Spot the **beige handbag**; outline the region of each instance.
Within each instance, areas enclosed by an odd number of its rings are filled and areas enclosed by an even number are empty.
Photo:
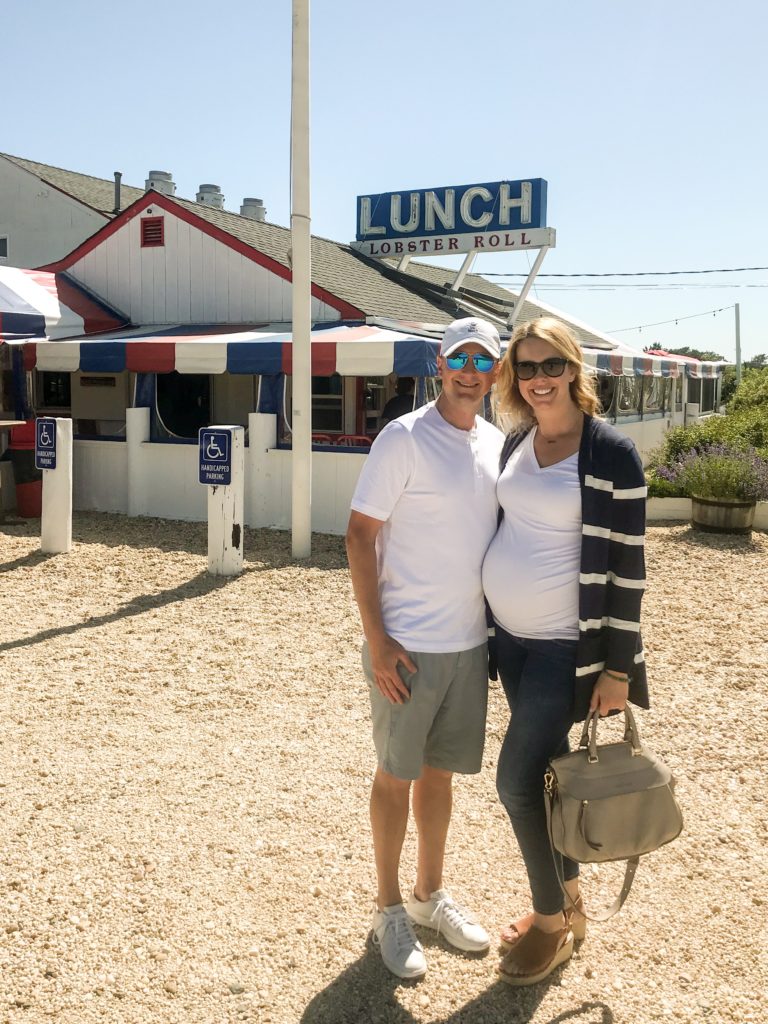
[[[640,856],[651,852],[675,839],[683,828],[682,814],[674,793],[674,781],[671,771],[651,750],[643,746],[630,708],[626,705],[624,741],[597,746],[598,713],[594,712],[585,721],[578,749],[551,761],[545,774],[545,802],[550,842],[554,850],[580,863],[628,860],[621,893],[607,911],[587,915],[592,920],[606,920],[618,911],[629,893]],[[561,887],[564,891],[560,860],[556,857],[555,862]]]

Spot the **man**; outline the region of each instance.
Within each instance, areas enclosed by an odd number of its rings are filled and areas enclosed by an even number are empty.
[[[372,788],[370,810],[378,884],[377,905],[373,919],[373,938],[388,969],[401,978],[421,977],[427,962],[411,921],[437,930],[453,945],[468,952],[488,949],[488,934],[442,885],[444,850],[451,812],[453,773],[478,773],[482,761],[488,686],[487,635],[480,565],[497,526],[496,481],[503,434],[477,415],[496,378],[501,347],[498,332],[491,323],[471,316],[447,326],[437,363],[443,387],[439,399],[388,424],[373,444],[352,500],[346,540],[353,587],[364,629],[363,666],[369,682],[374,740],[379,761]],[[410,789],[418,835],[418,866],[414,890],[404,908],[399,883],[399,862],[408,820]]]
[[[415,382],[413,377],[399,377],[396,386],[396,395],[388,400],[381,413],[381,427],[385,426],[389,422],[398,418],[413,410],[414,404],[414,394]]]

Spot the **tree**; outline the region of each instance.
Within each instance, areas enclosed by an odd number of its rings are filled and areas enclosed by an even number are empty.
[[[725,361],[725,357],[718,353],[711,351],[701,350],[686,346],[679,348],[666,350],[671,354],[691,357],[705,361]]]

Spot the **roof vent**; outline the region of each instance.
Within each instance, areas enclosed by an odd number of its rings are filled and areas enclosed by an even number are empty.
[[[240,208],[240,215],[246,218],[261,222],[264,222],[266,217],[266,210],[262,200],[258,198],[245,197]]]
[[[224,196],[219,185],[215,184],[201,184],[196,196],[196,200],[199,204],[216,209],[222,210],[224,206]]]
[[[172,179],[172,173],[160,170],[150,170],[147,178],[145,182],[145,190],[152,189],[156,191],[169,196],[174,196],[176,189],[176,185]]]

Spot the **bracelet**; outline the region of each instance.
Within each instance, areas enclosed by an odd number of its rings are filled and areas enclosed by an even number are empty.
[[[606,675],[610,678],[617,681],[629,684],[629,675],[620,675],[604,668],[602,673]]]

